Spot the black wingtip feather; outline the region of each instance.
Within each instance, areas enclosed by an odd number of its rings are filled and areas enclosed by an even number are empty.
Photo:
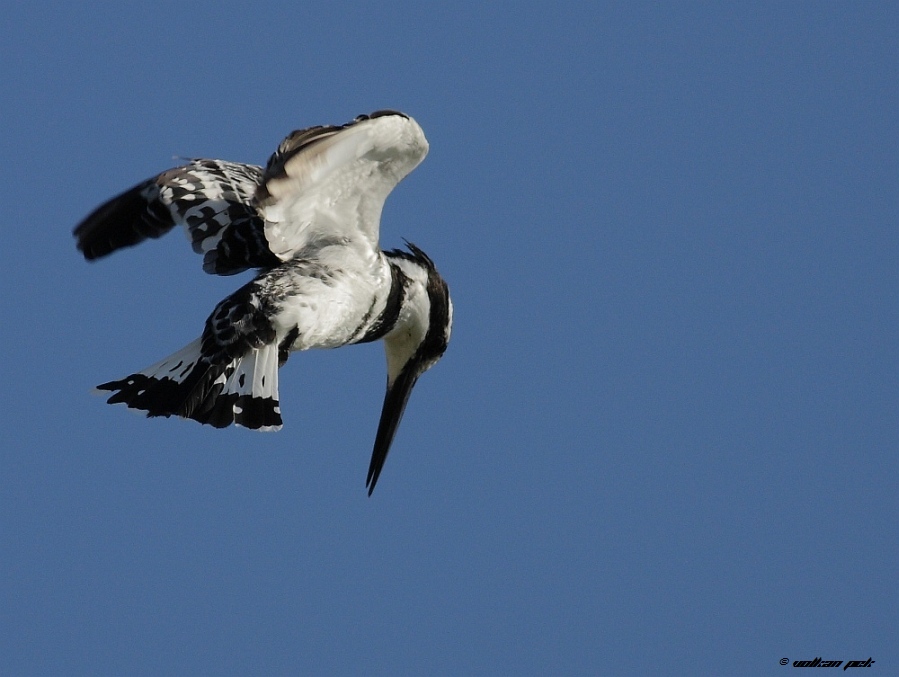
[[[76,239],[76,245],[87,260],[95,260],[104,257],[121,248],[133,246],[148,238],[158,238],[170,230],[174,225],[170,214],[155,202],[147,198],[148,192],[154,189],[154,180],[149,180],[139,184],[102,204],[77,225],[73,233]]]

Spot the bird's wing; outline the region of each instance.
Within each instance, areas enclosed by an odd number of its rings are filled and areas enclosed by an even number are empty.
[[[139,184],[101,205],[74,229],[78,248],[89,261],[150,238],[158,238],[177,225],[183,225],[195,251],[204,255],[204,270],[210,274],[231,275],[251,268],[270,267],[297,256],[306,247],[335,243],[362,242],[377,249],[381,209],[388,194],[425,156],[429,147],[419,124],[401,112],[383,111],[360,116],[346,125],[313,127],[292,132],[279,146],[265,167],[199,158]]]
[[[283,261],[293,258],[305,248],[337,243],[361,242],[376,250],[378,246],[380,217],[384,202],[395,186],[423,160],[428,150],[428,144],[421,129],[415,121],[404,114],[391,111],[380,111],[369,115],[362,115],[346,125],[315,127],[294,132],[284,140],[269,161],[256,196],[259,211],[265,222],[265,235],[273,254]]]
[[[184,227],[195,251],[204,255],[204,270],[210,274],[231,275],[252,268],[274,265],[279,261],[272,254],[265,239],[264,224],[252,200],[264,174],[263,167],[217,160],[196,159],[184,166],[174,168],[135,186],[98,207],[75,228],[78,249],[90,260],[105,256],[120,248],[135,245],[148,238],[158,238],[179,224]]]

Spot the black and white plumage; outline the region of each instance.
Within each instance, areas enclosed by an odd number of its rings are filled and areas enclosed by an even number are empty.
[[[429,257],[409,242],[408,251],[379,249],[379,224],[384,201],[396,185],[424,159],[429,147],[422,130],[412,118],[394,111],[380,111],[337,126],[318,126],[291,132],[263,167],[201,158],[141,183],[100,206],[75,228],[78,249],[91,261],[183,225],[195,251],[202,254],[204,271],[224,276],[258,268],[257,277],[220,302],[206,321],[202,336],[168,358],[140,372],[98,386],[112,393],[108,403],[123,403],[150,416],[181,416],[220,428],[235,423],[256,430],[278,430],[282,425],[278,388],[278,370],[292,351],[337,347],[383,339],[387,358],[387,388],[367,479],[369,494],[373,492],[410,394],[419,376],[439,360],[449,343],[452,321],[452,305],[447,286]]]

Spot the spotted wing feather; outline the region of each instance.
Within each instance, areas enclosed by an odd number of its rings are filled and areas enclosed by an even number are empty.
[[[267,267],[277,264],[278,260],[270,250],[265,235],[263,222],[254,203],[254,196],[263,175],[263,169],[257,166],[213,160],[197,159],[187,165],[171,169],[128,190],[99,207],[74,229],[78,247],[89,260],[105,256],[123,247],[136,245],[146,239],[159,237],[178,225],[184,225],[194,251],[204,255],[204,270],[210,274],[230,275],[252,268]]]

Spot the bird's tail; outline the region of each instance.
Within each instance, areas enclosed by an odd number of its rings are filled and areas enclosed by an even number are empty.
[[[251,429],[268,431],[281,429],[282,424],[278,395],[278,349],[276,344],[267,344],[223,365],[211,363],[202,355],[202,339],[197,339],[171,356],[139,372],[120,380],[99,385],[97,390],[114,392],[107,401],[111,404],[124,403],[130,408],[145,411],[148,417],[176,415],[220,428],[234,423]]]

